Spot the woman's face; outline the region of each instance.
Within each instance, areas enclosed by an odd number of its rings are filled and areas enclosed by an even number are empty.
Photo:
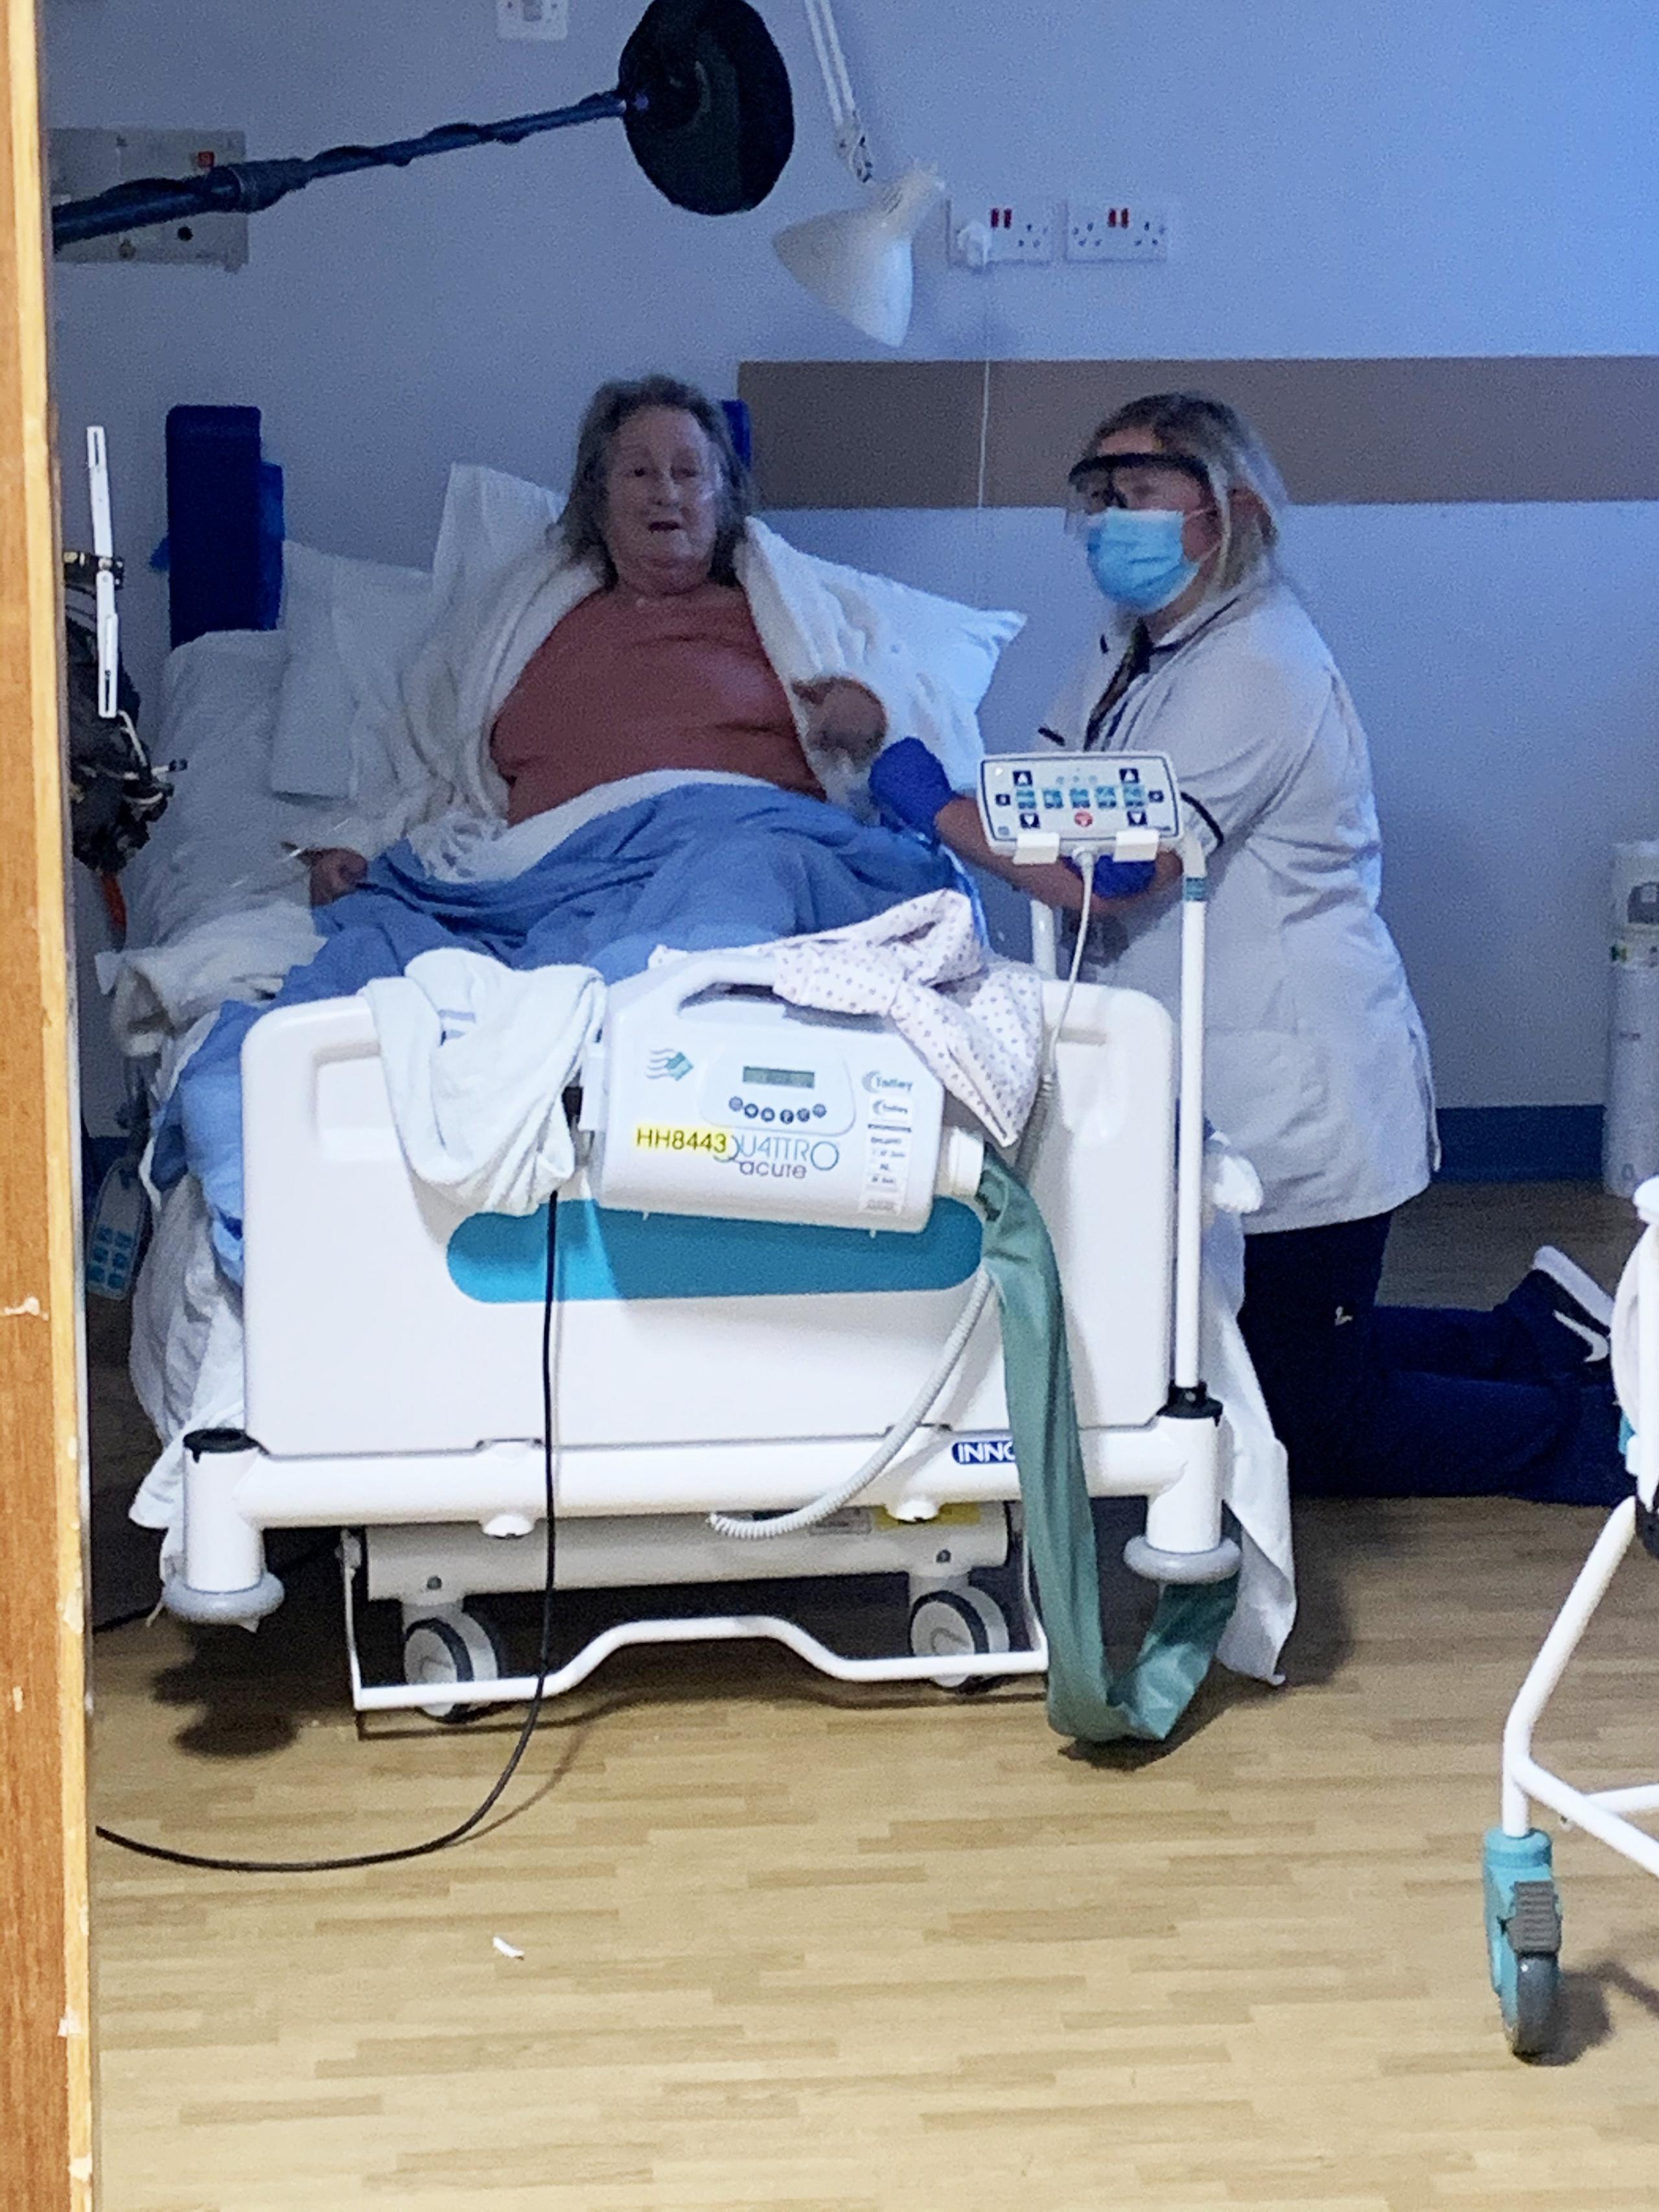
[[[684,590],[707,580],[719,528],[718,456],[696,416],[678,409],[651,406],[626,419],[613,441],[606,477],[604,537],[620,579],[645,590]]]
[[[1176,511],[1186,516],[1181,540],[1186,558],[1201,562],[1220,545],[1220,523],[1207,487],[1179,466],[1160,467],[1150,459],[1146,465],[1123,468],[1114,472],[1110,501],[1102,495],[1099,504],[1115,503],[1132,511]],[[1155,455],[1165,450],[1161,441],[1150,430],[1126,428],[1111,433],[1091,448],[1093,457],[1104,459],[1117,454]]]

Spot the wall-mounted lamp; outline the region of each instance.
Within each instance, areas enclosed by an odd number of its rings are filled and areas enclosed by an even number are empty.
[[[908,331],[913,301],[914,236],[945,189],[935,172],[913,164],[893,184],[880,189],[862,206],[813,218],[779,232],[773,243],[784,265],[819,301],[879,342],[896,348]],[[854,99],[830,0],[804,0],[830,109],[838,152],[858,185],[872,186],[875,168]]]

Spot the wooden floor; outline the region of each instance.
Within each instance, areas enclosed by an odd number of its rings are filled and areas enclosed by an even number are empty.
[[[1597,1845],[1562,1838],[1570,2027],[1558,2063],[1523,2068],[1505,2051],[1481,1956],[1479,1838],[1495,1813],[1498,1734],[1507,1703],[1599,1521],[1571,1510],[1462,1503],[1307,1508],[1297,1517],[1302,1612],[1282,1692],[1221,1679],[1165,1753],[1069,1756],[1027,1688],[975,1700],[838,1690],[770,1652],[634,1656],[557,1709],[535,1740],[502,1822],[459,1851],[381,1872],[283,1879],[180,1873],[100,1848],[97,1917],[105,2212],[245,2212],[404,2204],[441,2212],[1590,2212],[1659,2204],[1659,1888]],[[453,1731],[382,1719],[360,1737],[349,1719],[325,1561],[257,1639],[129,1626],[97,1639],[99,1816],[188,1847],[297,1856],[398,1844],[453,1822],[480,1797],[511,1740],[505,1723]],[[1559,1237],[1612,1277],[1628,1243],[1627,1211],[1578,1188],[1435,1192],[1401,1224],[1393,1294],[1485,1299],[1508,1287],[1540,1236]],[[1543,1747],[1588,1778],[1659,1775],[1659,1568],[1629,1564],[1552,1719]]]

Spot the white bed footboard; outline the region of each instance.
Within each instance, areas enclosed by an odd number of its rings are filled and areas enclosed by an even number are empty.
[[[167,1583],[167,1603],[187,1617],[253,1622],[282,1595],[262,1565],[264,1529],[335,1524],[366,1532],[371,1594],[395,1595],[405,1613],[405,1685],[369,1689],[353,1675],[359,1705],[471,1702],[529,1694],[528,1681],[497,1675],[486,1632],[465,1610],[472,1593],[536,1586],[546,1471],[541,1399],[547,1217],[468,1216],[412,1179],[396,1138],[368,1007],[356,1000],[282,1010],[256,1025],[245,1045],[246,1428],[198,1437],[185,1464],[184,1559]],[[583,1531],[559,1581],[703,1580],[733,1555],[706,1527],[710,1511],[768,1515],[806,1504],[845,1481],[917,1393],[968,1297],[979,1256],[978,1218],[946,1200],[919,1236],[620,1214],[597,1207],[580,1173],[558,1198],[552,1328],[553,1479],[560,1517]],[[1139,994],[1046,984],[1050,1024],[1065,1012],[1054,1094],[1032,1181],[1061,1267],[1086,1477],[1091,1492],[1150,1499],[1137,1568],[1159,1580],[1217,1580],[1238,1563],[1220,1519],[1224,1494],[1255,1540],[1234,1662],[1269,1675],[1293,1612],[1283,1463],[1216,1279],[1206,1285],[1211,1358],[1228,1418],[1170,1412],[1175,1230],[1176,1050],[1169,1017]],[[843,1661],[788,1623],[751,1615],[611,1629],[547,1684],[550,1695],[580,1678],[618,1641],[773,1634],[848,1679],[1038,1670],[1045,1647],[1033,1615],[1029,1650],[1010,1650],[1006,1620],[969,1571],[1006,1557],[1009,1530],[998,1501],[1018,1499],[994,1305],[928,1417],[860,1501],[795,1546],[736,1546],[750,1574],[905,1571],[911,1589],[911,1656]],[[432,1702],[434,1665],[451,1687]]]
[[[342,999],[278,1011],[253,1027],[245,1047],[246,1431],[276,1460],[449,1454],[540,1437],[543,1235],[538,1224],[465,1215],[410,1177],[395,1135],[368,1005]],[[685,1235],[723,1225],[599,1215],[580,1175],[560,1197],[562,1273],[555,1368],[557,1438],[565,1453],[719,1447],[821,1443],[879,1437],[917,1386],[959,1310],[975,1256],[973,1224],[942,1219],[931,1245],[896,1235],[868,1240],[873,1273],[853,1289],[757,1289],[742,1256],[686,1261]],[[1169,1382],[1175,1076],[1171,1024],[1154,1001],[1135,994],[1079,986],[1057,1054],[1057,1092],[1032,1185],[1052,1231],[1065,1283],[1080,1419],[1085,1430],[1141,1428],[1163,1406]],[[998,1437],[1006,1429],[997,1325],[989,1315],[934,1418],[959,1435]],[[821,1249],[832,1280],[847,1249],[821,1243],[862,1234],[792,1228],[809,1282]],[[618,1223],[628,1231],[626,1264],[611,1248]],[[656,1293],[631,1295],[629,1272]]]

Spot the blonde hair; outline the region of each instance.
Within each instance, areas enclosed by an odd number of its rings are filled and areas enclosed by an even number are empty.
[[[1235,408],[1205,394],[1171,392],[1144,396],[1119,408],[1096,428],[1086,451],[1091,456],[1106,437],[1124,431],[1151,432],[1160,447],[1197,464],[1205,475],[1220,525],[1221,540],[1211,587],[1216,592],[1230,591],[1254,579],[1277,573],[1281,515],[1287,502],[1282,479],[1258,434]],[[1231,495],[1241,492],[1248,495],[1238,501]]]

